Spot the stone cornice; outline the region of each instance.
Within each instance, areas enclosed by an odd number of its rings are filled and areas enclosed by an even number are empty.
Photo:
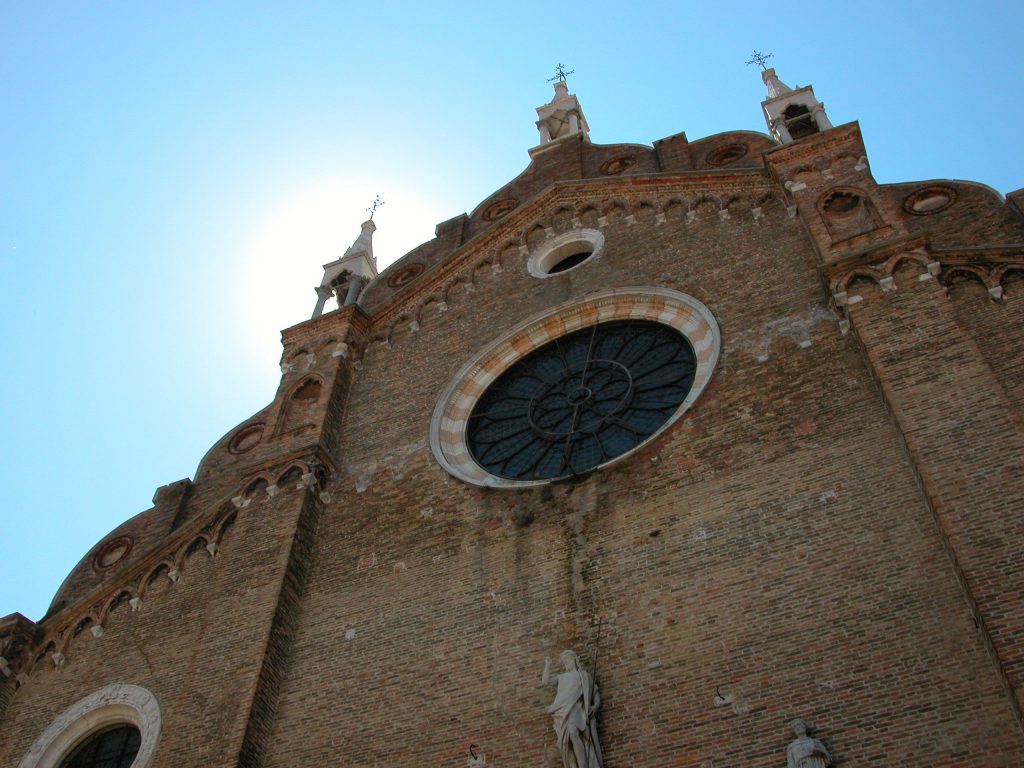
[[[635,197],[645,192],[657,193],[659,197],[674,194],[692,196],[711,193],[733,194],[776,190],[775,182],[761,168],[729,171],[701,171],[657,173],[600,179],[584,179],[555,182],[533,197],[529,202],[510,214],[497,226],[480,233],[464,243],[406,290],[398,292],[369,318],[374,332],[389,325],[406,307],[413,306],[466,269],[471,269],[479,259],[481,253],[500,244],[520,244],[528,227],[544,217],[543,211],[561,203],[575,203],[581,198],[626,201],[626,197]]]
[[[831,281],[837,276],[862,267],[874,265],[884,262],[895,255],[928,248],[928,237],[919,235],[915,235],[887,241],[851,253],[836,261],[823,265],[821,269],[827,280]]]
[[[41,636],[41,631],[37,624],[19,613],[13,613],[0,620],[0,673],[8,677],[24,667],[32,645],[35,640]]]
[[[276,466],[288,466],[298,461],[324,466],[331,475],[335,473],[336,467],[333,461],[318,440],[307,444],[273,456],[271,460],[267,458],[240,467],[238,471],[244,477],[240,485],[245,486],[259,473],[266,470],[269,464]]]
[[[349,325],[358,332],[365,333],[369,331],[372,321],[362,308],[355,304],[323,314],[319,317],[304,321],[281,331],[282,342],[285,346],[300,345],[311,339],[315,339],[329,333],[333,330],[343,331]]]
[[[823,277],[829,286],[835,308],[843,312],[862,297],[847,295],[847,288],[854,279],[867,278],[884,291],[896,291],[894,272],[906,262],[916,263],[922,268],[918,280],[936,279],[945,286],[954,275],[968,276],[978,280],[986,289],[993,300],[1002,301],[1004,297],[1002,282],[1010,271],[1024,272],[1024,244],[1014,244],[948,249],[932,249],[926,236],[915,236],[888,243],[822,267]]]
[[[809,157],[820,155],[835,148],[855,143],[862,146],[863,142],[858,121],[853,121],[793,142],[767,150],[764,155],[767,164],[773,168],[784,165],[789,165],[803,160]]]

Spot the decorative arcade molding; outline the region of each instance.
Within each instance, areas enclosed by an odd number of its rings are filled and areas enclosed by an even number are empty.
[[[883,251],[873,251],[854,260],[832,265],[826,274],[835,307],[843,310],[861,300],[860,296],[850,294],[848,290],[855,280],[864,279],[875,284],[884,292],[896,291],[894,273],[906,263],[918,264],[922,271],[917,280],[937,279],[945,287],[956,277],[966,277],[980,281],[994,301],[1001,301],[1004,297],[1003,281],[1012,273],[1024,273],[1024,245],[1005,246],[992,248],[932,250],[924,239],[902,242]]]
[[[133,613],[140,610],[148,589],[162,576],[177,584],[189,556],[203,550],[211,557],[217,556],[227,529],[235,522],[238,513],[260,498],[274,499],[282,489],[316,493],[321,502],[326,503],[331,499],[328,483],[333,473],[327,465],[314,457],[286,459],[274,470],[262,470],[248,474],[230,498],[212,505],[213,513],[197,516],[196,520],[131,568],[97,588],[92,594],[44,621],[41,639],[35,643],[23,632],[20,639],[12,637],[4,648],[3,667],[7,674],[14,674],[19,685],[49,658],[54,668],[62,668],[66,663],[73,641],[87,629],[94,638],[102,637],[104,623],[112,611],[127,603]]]

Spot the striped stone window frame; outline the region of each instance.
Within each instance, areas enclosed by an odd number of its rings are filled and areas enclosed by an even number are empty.
[[[514,363],[550,341],[595,324],[618,320],[649,320],[674,328],[686,336],[694,350],[697,364],[692,387],[684,400],[670,418],[648,438],[631,450],[606,462],[595,469],[606,467],[625,459],[672,426],[700,396],[709,382],[720,354],[721,337],[718,325],[711,311],[701,302],[688,294],[661,287],[626,287],[605,291],[572,301],[533,316],[482,350],[457,373],[439,398],[431,420],[429,438],[432,451],[442,467],[454,477],[476,486],[500,488],[519,488],[552,483],[549,479],[525,481],[500,478],[487,471],[472,458],[467,442],[467,424],[474,405],[490,384]]]

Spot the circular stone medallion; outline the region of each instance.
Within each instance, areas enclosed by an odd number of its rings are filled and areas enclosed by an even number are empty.
[[[131,550],[133,545],[133,540],[127,536],[121,536],[105,542],[96,555],[93,562],[96,569],[102,570],[112,566],[124,559]]]
[[[957,193],[953,188],[941,185],[932,185],[915,191],[904,200],[903,206],[904,210],[913,215],[929,215],[937,213],[951,206],[956,201]]]
[[[265,428],[264,424],[260,423],[247,426],[238,431],[232,438],[228,445],[229,452],[233,454],[241,454],[250,450],[258,444],[261,438]]]
[[[706,158],[706,164],[713,166],[724,166],[732,163],[746,156],[748,149],[745,144],[734,143],[720,147],[710,152]]]
[[[630,156],[621,156],[609,160],[603,163],[599,168],[599,172],[603,175],[608,176],[620,174],[635,164],[635,159]]]
[[[519,205],[519,201],[515,198],[507,198],[495,202],[489,205],[482,214],[482,218],[487,221],[495,221],[503,217],[513,210]]]
[[[399,288],[411,282],[421,275],[425,270],[425,265],[418,262],[413,262],[404,266],[387,279],[388,287]]]

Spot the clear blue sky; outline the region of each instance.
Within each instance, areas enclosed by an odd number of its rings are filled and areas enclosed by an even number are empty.
[[[875,175],[882,182],[953,178],[981,181],[1004,193],[1024,186],[1021,30],[1024,5],[1019,2],[699,3],[526,2],[509,3],[0,2],[0,283],[3,287],[0,392],[3,556],[0,560],[0,616],[16,610],[38,620],[67,572],[111,527],[147,508],[157,486],[191,475],[209,445],[272,398],[278,378],[279,330],[309,317],[323,265],[350,244],[375,192],[389,201],[377,216],[376,252],[383,266],[433,234],[433,224],[467,210],[524,168],[536,136],[533,109],[551,98],[546,80],[559,60],[577,71],[569,83],[585,109],[595,143],[647,143],[684,130],[692,140],[726,130],[763,130],[759,73],[744,64],[754,47],[775,52],[774,66],[787,84],[812,84],[835,124],[860,119]]]

